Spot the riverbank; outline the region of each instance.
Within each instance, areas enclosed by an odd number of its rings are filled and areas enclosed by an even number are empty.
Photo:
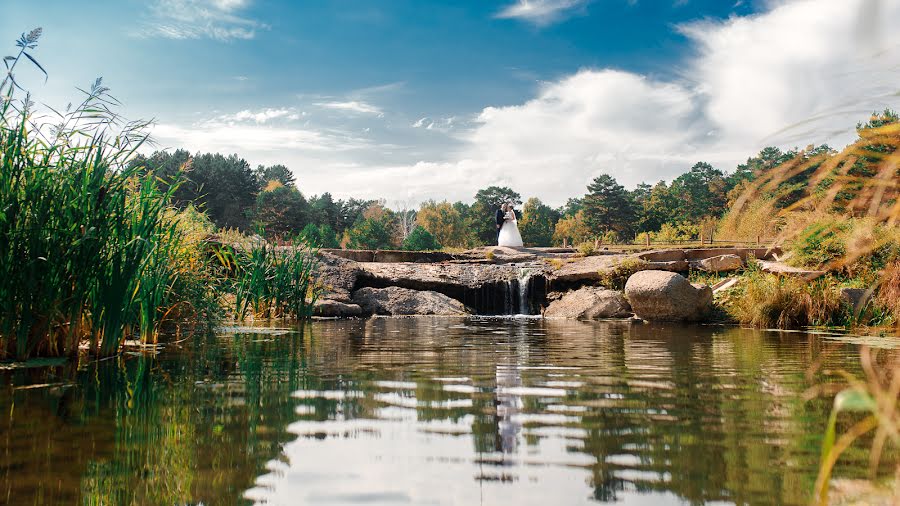
[[[723,321],[764,327],[793,328],[821,325],[851,328],[854,324],[874,322],[866,313],[881,315],[877,322],[886,326],[894,322],[891,311],[878,307],[879,290],[847,287],[845,281],[826,270],[799,268],[782,261],[786,254],[779,248],[709,248],[653,250],[634,253],[606,251],[594,256],[584,256],[569,248],[522,248],[484,247],[453,254],[445,253],[343,250],[324,250],[319,253],[321,261],[318,283],[322,290],[313,315],[324,317],[442,314],[437,307],[444,303],[448,314],[502,315],[528,314],[554,318],[588,319],[634,317],[647,320]],[[628,281],[634,278],[632,285],[655,276],[657,280],[641,290],[627,290]],[[685,311],[663,311],[659,306],[667,296]],[[413,300],[419,298],[430,302],[417,309],[415,304],[395,304],[394,299]],[[654,309],[636,299],[639,296],[658,298]],[[364,300],[380,293],[385,294],[379,304]],[[690,296],[690,289],[709,294]],[[366,297],[356,296],[364,288]],[[809,317],[817,311],[819,320]]]

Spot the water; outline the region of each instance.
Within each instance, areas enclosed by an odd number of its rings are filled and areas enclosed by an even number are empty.
[[[134,354],[81,367],[63,366],[0,371],[0,500],[12,504],[322,504],[573,505],[615,501],[634,505],[720,503],[757,504],[807,504],[817,469],[819,446],[830,403],[826,398],[803,402],[802,393],[822,377],[806,378],[807,366],[827,348],[825,367],[859,372],[857,346],[799,333],[772,333],[729,328],[632,325],[625,323],[544,321],[532,318],[458,320],[418,318],[315,322],[299,332],[246,332],[240,328],[170,346],[155,354]],[[861,447],[846,454],[839,475],[864,477],[867,453]]]

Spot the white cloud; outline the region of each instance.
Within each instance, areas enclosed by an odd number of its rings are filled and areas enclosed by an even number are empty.
[[[149,5],[150,20],[136,33],[142,37],[161,37],[175,39],[189,39],[210,38],[223,41],[238,39],[251,39],[255,37],[257,30],[267,28],[264,23],[242,16],[238,13],[250,6],[250,0],[153,0]]]
[[[587,0],[516,0],[513,4],[509,5],[496,14],[497,18],[521,19],[539,26],[550,24],[563,18],[573,10],[586,4]]]
[[[663,80],[622,71],[587,69],[545,85],[533,99],[516,106],[483,108],[455,161],[370,170],[365,184],[348,183],[358,191],[383,191],[385,195],[411,188],[418,194],[469,200],[477,189],[489,184],[506,184],[526,195],[538,196],[556,205],[585,191],[586,183],[601,173],[609,173],[627,186],[673,178],[701,159],[727,171],[768,144],[788,148],[826,142],[840,149],[855,137],[854,125],[875,110],[900,107],[898,89],[900,62],[900,33],[889,28],[900,23],[900,3],[872,0],[800,0],[775,5],[769,13],[717,22],[705,21],[678,28],[694,43],[696,53],[683,64],[678,79]],[[413,125],[425,129],[433,121],[424,117]],[[378,186],[376,174],[392,179]]]
[[[694,54],[681,64],[677,78],[665,79],[610,69],[585,69],[544,85],[531,100],[512,106],[483,108],[471,122],[467,116],[452,136],[427,135],[417,129],[437,128],[442,120],[431,116],[404,123],[417,144],[410,147],[388,145],[385,132],[373,127],[370,142],[350,135],[365,127],[352,118],[345,131],[282,125],[286,115],[257,124],[254,110],[236,127],[221,123],[180,129],[162,129],[160,137],[194,149],[238,152],[257,163],[283,163],[296,168],[305,192],[330,191],[338,197],[470,199],[478,189],[491,184],[509,185],[525,196],[537,196],[556,206],[567,198],[583,194],[587,183],[601,173],[609,173],[627,186],[673,178],[701,159],[727,171],[768,144],[789,147],[826,142],[838,148],[852,140],[856,122],[885,107],[899,108],[900,32],[891,28],[900,24],[900,3],[874,0],[797,0],[774,4],[770,12],[751,17],[701,22],[679,27],[692,43]],[[358,116],[382,114],[381,109],[355,97],[333,101],[319,96],[317,106]],[[448,139],[463,145],[449,149]]]
[[[383,116],[382,110],[378,107],[360,100],[349,100],[345,101],[338,101],[318,102],[313,105],[320,107],[330,109],[352,114],[369,114]]]
[[[282,118],[290,120],[298,120],[302,113],[298,113],[294,108],[268,108],[255,111],[247,109],[233,114],[220,116],[217,120],[228,122],[241,122],[250,121],[261,124],[277,119]]]

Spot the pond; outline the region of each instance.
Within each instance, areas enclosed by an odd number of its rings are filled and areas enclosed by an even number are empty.
[[[807,504],[816,477],[822,433],[831,404],[827,398],[803,399],[803,392],[824,378],[806,375],[812,363],[824,355],[824,367],[859,373],[858,345],[803,333],[765,332],[728,327],[631,324],[627,322],[550,321],[532,318],[462,319],[431,318],[377,319],[321,321],[284,329],[222,328],[220,333],[163,346],[155,353],[131,353],[106,361],[0,371],[0,500],[13,504],[316,504],[567,505],[618,502],[635,505],[700,503]],[[864,478],[868,454],[862,445],[845,455],[837,474]]]

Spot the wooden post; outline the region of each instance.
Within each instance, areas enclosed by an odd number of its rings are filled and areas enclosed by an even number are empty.
[[[649,232],[647,232],[645,233],[646,241],[646,245],[649,249],[650,245],[650,237]]]

